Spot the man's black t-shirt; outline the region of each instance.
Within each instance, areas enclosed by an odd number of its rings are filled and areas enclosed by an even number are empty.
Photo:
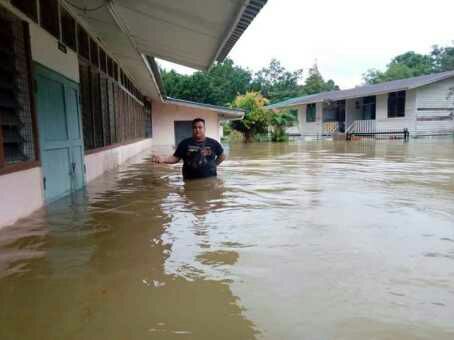
[[[216,158],[223,154],[223,148],[216,140],[207,137],[204,141],[198,142],[191,137],[184,140],[179,144],[174,154],[175,158],[176,157],[184,160],[183,169],[183,178],[188,179],[203,178],[217,175],[216,166]]]

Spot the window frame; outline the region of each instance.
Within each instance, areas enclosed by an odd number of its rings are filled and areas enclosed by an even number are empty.
[[[388,93],[387,106],[388,112],[387,117],[390,118],[401,118],[405,117],[406,105],[406,92],[404,89],[403,91],[399,91],[393,92]]]
[[[317,110],[316,103],[311,103],[306,105],[306,121],[307,123],[311,123],[316,122],[316,116]],[[311,119],[308,118],[311,117]],[[311,109],[311,113],[310,111]],[[313,113],[312,111],[313,109]]]
[[[61,41],[61,29],[60,8],[60,4],[58,0],[39,0],[39,22],[41,27],[57,39]],[[42,2],[47,2],[44,4],[40,3]]]

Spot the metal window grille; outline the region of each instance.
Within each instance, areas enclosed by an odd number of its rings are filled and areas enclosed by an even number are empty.
[[[61,8],[61,17],[62,35],[62,39],[65,44],[75,51],[76,49],[76,23],[73,17],[63,8]]]
[[[58,39],[60,38],[59,12],[59,4],[58,0],[40,0],[40,23],[42,27]]]
[[[101,48],[99,48],[99,56],[100,62],[99,60],[100,65],[100,69],[105,73],[107,73],[106,56],[106,55],[105,51]]]
[[[11,2],[13,6],[14,6],[20,10],[30,18],[34,21],[37,22],[38,15],[37,10],[37,1],[35,0],[12,0]]]
[[[6,11],[0,10],[0,150],[0,166],[21,162],[35,160],[35,151],[31,102],[30,83],[29,61],[30,50],[27,42],[28,36],[28,26],[18,19],[7,13]]]
[[[88,150],[95,148],[94,137],[93,120],[91,100],[90,72],[90,68],[88,64],[79,60],[80,85],[81,105],[82,121],[84,141],[85,148]]]
[[[92,64],[93,65],[98,68],[99,68],[99,50],[98,46],[94,40],[92,39],[90,39],[90,60]]]
[[[83,57],[87,60],[90,60],[90,55],[89,38],[87,33],[84,29],[84,28],[79,25],[77,26],[78,44],[78,49],[79,55]]]

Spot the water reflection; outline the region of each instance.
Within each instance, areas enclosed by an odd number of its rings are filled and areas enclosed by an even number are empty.
[[[257,333],[252,322],[245,319],[237,297],[233,295],[229,287],[229,280],[212,280],[201,270],[189,279],[176,271],[166,272],[166,262],[173,252],[174,244],[165,241],[162,236],[171,225],[171,215],[165,212],[165,202],[174,191],[167,169],[154,168],[147,161],[103,178],[104,188],[98,192],[80,193],[57,203],[12,227],[0,232],[0,272],[3,277],[0,282],[0,339],[109,339],[144,338],[173,339],[183,337],[193,339],[254,339]],[[208,186],[212,189],[213,183],[202,183],[193,188],[200,194],[191,195],[187,187],[183,190],[187,207],[200,217],[216,208],[216,196],[203,196]],[[214,253],[199,261],[209,266],[217,257]]]
[[[454,313],[454,184],[454,145],[451,139],[402,143],[398,141],[331,142],[231,145],[229,159],[219,170],[220,178],[182,182],[180,167],[154,165],[146,158],[138,163],[107,174],[89,186],[88,190],[62,200],[0,232],[0,339],[280,339],[452,339],[454,335],[452,320]]]

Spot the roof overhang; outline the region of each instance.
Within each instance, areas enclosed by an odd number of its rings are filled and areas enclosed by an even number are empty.
[[[156,57],[200,70],[207,70],[216,60],[222,61],[268,0],[104,0],[65,0],[61,3],[79,17],[90,33],[95,35],[108,51],[125,69],[128,74],[146,96],[153,98],[161,98],[159,86],[159,73],[153,72],[149,57]]]
[[[219,118],[224,121],[231,120],[240,120],[244,118],[245,111],[240,109],[233,109],[226,107],[214,105],[195,102],[167,97],[166,97],[164,102],[168,104],[172,104],[187,107],[212,111],[217,113]]]

